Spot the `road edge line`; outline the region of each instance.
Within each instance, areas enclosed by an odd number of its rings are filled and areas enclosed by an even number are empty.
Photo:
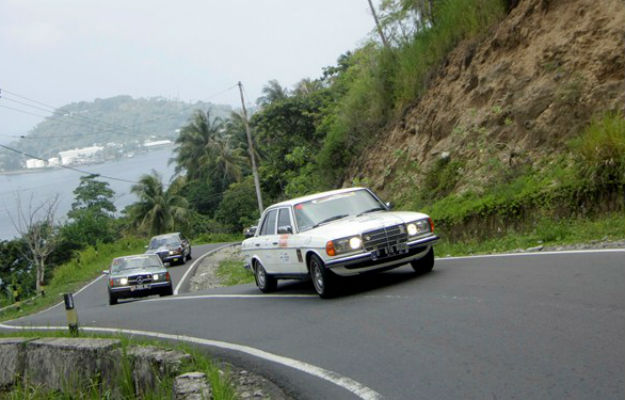
[[[550,251],[543,251],[519,253],[507,253],[489,254],[465,256],[436,257],[436,260],[456,260],[480,258],[507,257],[533,256],[542,255],[565,255],[572,254],[615,253],[625,252],[625,248],[613,248],[609,249],[593,249]]]
[[[341,374],[308,363],[248,346],[221,341],[206,339],[184,335],[177,335],[148,331],[117,328],[95,327],[81,327],[80,330],[89,332],[119,334],[133,335],[151,337],[162,339],[187,342],[226,350],[235,351],[278,364],[297,370],[329,382],[350,392],[364,400],[383,400],[382,395],[370,388],[348,377],[340,375]],[[50,326],[41,327],[37,326],[17,326],[0,323],[0,328],[10,330],[66,330],[68,327]]]

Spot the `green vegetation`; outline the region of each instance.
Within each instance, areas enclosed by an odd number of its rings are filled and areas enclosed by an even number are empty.
[[[554,222],[551,218],[540,219],[531,230],[516,231],[514,230],[489,239],[467,239],[462,241],[450,240],[443,235],[442,240],[436,246],[436,252],[438,257],[499,253],[542,246],[562,246],[580,243],[594,243],[598,241],[622,240],[625,236],[625,216],[621,213],[610,213],[591,220],[586,218],[566,219]]]
[[[218,400],[232,400],[237,397],[227,368],[220,374],[220,368],[197,347],[193,347],[185,343],[165,343],[154,340],[143,339],[118,335],[103,335],[81,332],[80,336],[84,338],[110,338],[120,340],[124,357],[120,360],[123,372],[116,383],[116,387],[120,389],[121,398],[130,400],[139,398],[148,400],[155,399],[171,398],[173,380],[169,378],[159,381],[157,386],[153,387],[151,391],[140,396],[136,396],[130,368],[130,361],[126,353],[126,349],[131,346],[153,346],[170,350],[176,350],[184,352],[191,356],[190,361],[182,364],[179,373],[183,374],[189,372],[201,372],[205,373],[212,387],[213,399]],[[40,387],[25,385],[16,387],[9,393],[0,393],[0,398],[7,399],[28,399],[32,400],[81,398],[82,399],[100,399],[117,398],[107,391],[101,392],[96,378],[87,392],[81,392],[77,397],[72,388],[65,393],[49,392]],[[8,335],[0,333],[0,337],[68,337],[67,331],[48,331],[42,332],[25,330],[19,332],[19,335]]]
[[[124,238],[112,243],[99,243],[95,246],[90,246],[80,251],[74,252],[71,260],[62,264],[55,269],[49,282],[45,289],[45,296],[38,296],[27,301],[34,292],[21,293],[22,303],[18,307],[11,307],[0,313],[0,320],[10,320],[43,309],[59,302],[62,297],[63,293],[73,292],[77,290],[87,282],[97,277],[109,266],[112,259],[119,256],[143,253],[146,240],[137,238]],[[14,299],[7,299],[3,303],[12,301]]]
[[[252,272],[242,267],[243,263],[241,259],[229,259],[221,261],[217,270],[216,274],[222,284],[226,286],[231,286],[250,283],[254,282],[254,276]]]

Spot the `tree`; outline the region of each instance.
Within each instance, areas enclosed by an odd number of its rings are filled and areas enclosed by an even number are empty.
[[[182,128],[179,135],[175,141],[176,147],[174,150],[175,156],[170,162],[176,162],[176,174],[185,170],[188,180],[196,180],[203,177],[206,171],[205,167],[209,165],[213,154],[212,150],[216,139],[220,133],[224,128],[222,119],[217,118],[211,119],[209,111],[205,113],[198,110],[194,113],[190,123]]]
[[[99,241],[104,242],[112,242],[119,236],[115,228],[115,220],[113,214],[116,210],[113,200],[114,192],[109,186],[107,182],[96,181],[97,175],[81,176],[79,186],[74,190],[75,200],[68,215],[71,221],[62,228],[62,232],[65,239],[72,243],[79,245],[85,244],[94,245]]]
[[[138,196],[139,201],[130,206],[128,210],[129,216],[134,226],[151,234],[158,234],[178,230],[183,230],[186,223],[186,218],[188,210],[188,201],[171,188],[165,190],[160,176],[154,169],[150,175],[146,174],[142,176],[137,184],[131,187],[131,192]]]
[[[55,215],[58,203],[59,195],[44,201],[40,205],[33,206],[33,198],[31,197],[27,208],[25,210],[18,196],[17,215],[16,219],[11,219],[16,230],[20,234],[26,245],[23,255],[35,267],[36,275],[35,291],[39,294],[45,294],[42,289],[45,282],[45,275],[48,257],[55,249],[59,241],[58,228],[55,224]]]
[[[278,81],[274,79],[275,80],[271,80],[263,87],[262,92],[263,95],[257,99],[256,103],[260,106],[264,106],[286,99],[288,96],[288,90],[280,85]]]

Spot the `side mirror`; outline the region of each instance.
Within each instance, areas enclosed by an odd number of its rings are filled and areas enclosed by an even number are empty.
[[[390,202],[386,202],[385,204],[388,210],[391,210],[393,208],[393,204]]]
[[[293,232],[293,230],[291,226],[290,225],[286,225],[284,226],[279,226],[278,229],[278,234],[292,234]]]
[[[253,237],[255,235],[257,228],[257,226],[252,226],[244,230],[244,237],[247,238]]]

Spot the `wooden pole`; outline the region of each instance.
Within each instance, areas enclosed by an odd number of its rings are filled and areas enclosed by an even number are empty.
[[[252,170],[255,186],[257,199],[259,210],[259,215],[261,215],[264,209],[262,200],[262,196],[260,186],[259,178],[254,155],[254,150],[253,143],[249,126],[246,108],[244,102],[242,87],[242,84],[239,80],[238,85],[240,91],[240,95],[242,107],[243,119],[245,127],[248,144],[248,150],[251,162]]]

